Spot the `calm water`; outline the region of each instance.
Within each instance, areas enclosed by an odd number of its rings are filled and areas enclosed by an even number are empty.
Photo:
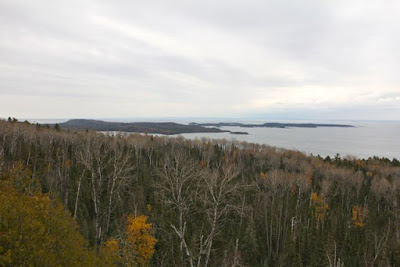
[[[206,138],[216,139],[225,138],[229,140],[236,140],[262,144],[296,150],[310,154],[325,156],[333,156],[338,153],[342,156],[352,155],[361,158],[366,158],[375,156],[400,159],[400,122],[386,123],[380,122],[376,123],[348,122],[346,123],[357,126],[353,128],[330,128],[326,127],[312,128],[253,128],[231,127],[220,127],[223,129],[234,131],[246,131],[250,135],[234,135],[227,133],[208,133],[182,134],[183,137],[191,139]],[[338,124],[343,122],[334,122]]]
[[[296,150],[310,154],[325,156],[333,156],[338,153],[342,156],[355,156],[359,158],[366,158],[375,156],[400,159],[400,121],[396,122],[376,122],[354,121],[272,121],[275,122],[288,122],[301,123],[305,122],[322,123],[350,124],[357,127],[351,128],[331,128],[327,127],[313,128],[253,128],[231,127],[220,127],[223,129],[234,131],[246,131],[250,135],[234,135],[227,133],[205,133],[181,134],[184,138],[193,139],[200,139],[202,138],[236,140],[262,144]],[[106,121],[118,121],[123,122],[146,121],[162,122],[169,121],[186,124],[193,121],[198,122],[227,122],[232,121],[246,123],[263,123],[268,121],[235,119],[207,119],[189,118],[184,119],[178,118],[145,118],[119,118],[114,119],[102,119]],[[31,121],[36,121],[40,123],[53,123],[66,121],[66,119],[51,119],[46,120],[40,119],[35,120],[29,119]]]

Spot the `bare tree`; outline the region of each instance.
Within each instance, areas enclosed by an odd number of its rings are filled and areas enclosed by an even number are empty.
[[[190,209],[190,207],[193,203],[196,196],[196,192],[198,188],[198,182],[201,175],[198,163],[188,158],[186,152],[182,150],[174,149],[167,156],[163,161],[159,170],[160,182],[156,185],[161,190],[166,204],[171,206],[177,212],[177,223],[172,223],[171,226],[180,239],[179,252],[180,266],[184,266],[184,256],[186,253],[191,267],[193,265],[193,256],[189,248],[185,238],[186,224],[187,226],[186,217]]]
[[[127,179],[132,168],[130,160],[131,154],[131,148],[127,147],[125,150],[115,137],[89,136],[84,139],[81,150],[77,153],[78,159],[85,169],[89,174],[89,179],[91,187],[91,193],[94,212],[95,242],[95,248],[101,242],[104,235],[108,233],[112,211],[114,207],[114,201],[123,187]],[[75,207],[79,199],[79,190],[82,180],[79,180]]]
[[[220,170],[218,170],[202,174],[202,178],[204,189],[204,194],[202,200],[207,208],[206,213],[207,218],[210,225],[210,230],[206,238],[203,243],[204,244],[205,252],[204,266],[208,266],[210,259],[213,242],[218,231],[223,224],[223,220],[226,215],[233,206],[234,195],[241,186],[236,180],[240,172],[240,168],[237,164],[231,163],[225,163]]]
[[[106,222],[106,226],[105,233],[108,233],[110,224],[111,216],[114,206],[115,198],[121,199],[120,194],[121,190],[125,187],[127,182],[131,176],[130,174],[133,169],[132,160],[132,147],[124,145],[121,141],[115,138],[111,142],[111,162],[110,166],[111,168],[107,178],[108,183],[107,187],[108,191],[108,208]]]

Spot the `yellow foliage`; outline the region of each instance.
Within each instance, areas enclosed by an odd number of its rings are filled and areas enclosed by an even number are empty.
[[[363,227],[364,225],[363,218],[364,220],[363,212],[363,208],[361,206],[355,205],[352,209],[352,221],[354,226],[359,227]]]
[[[154,237],[154,233],[153,229],[152,224],[146,222],[147,216],[142,215],[137,217],[130,215],[127,220],[126,233],[128,246],[124,253],[126,257],[130,257],[133,258],[133,262],[136,262],[140,264],[147,264],[154,252],[154,247],[157,241]]]
[[[312,199],[313,203],[316,203],[318,200],[318,194],[314,192],[313,194],[312,192]]]
[[[118,240],[111,238],[113,239],[111,239],[106,242],[105,242],[104,246],[104,250],[108,251],[109,252],[114,254],[118,253],[119,249],[119,245]]]
[[[0,266],[20,266],[24,265],[37,266],[71,266],[94,265],[94,253],[89,251],[87,247],[87,243],[78,231],[78,226],[69,213],[60,201],[52,199],[47,195],[40,193],[34,193],[37,189],[33,190],[28,173],[21,165],[16,165],[14,169],[10,171],[10,176],[5,180],[0,181]]]
[[[147,204],[146,208],[149,213],[151,212],[152,208],[151,204]]]
[[[326,214],[329,208],[328,204],[326,204],[323,198],[319,196],[318,195],[318,194],[314,192],[311,197],[312,201],[314,205],[314,215],[317,220],[324,220],[326,216]]]
[[[142,215],[137,217],[130,215],[128,217],[124,237],[118,240],[114,238],[110,239],[103,244],[101,248],[101,255],[104,261],[103,265],[113,265],[111,264],[127,266],[147,265],[149,260],[154,253],[154,246],[157,241],[153,236],[153,229],[152,224],[146,222],[147,216]],[[148,203],[147,208],[151,210],[151,205]]]
[[[8,172],[3,175],[5,179],[3,183],[17,190],[21,193],[32,195],[41,193],[40,184],[38,179],[32,179],[32,173],[29,169],[25,167],[24,163],[20,161],[15,163]]]
[[[101,252],[102,260],[105,266],[110,265],[114,265],[112,264],[118,265],[121,259],[120,250],[120,245],[117,239],[111,238],[103,244],[100,250]]]

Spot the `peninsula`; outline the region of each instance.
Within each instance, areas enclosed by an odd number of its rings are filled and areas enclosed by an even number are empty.
[[[204,127],[200,125],[187,125],[170,122],[134,122],[130,123],[114,122],[108,122],[99,120],[81,119],[72,119],[58,125],[62,128],[77,130],[107,131],[133,132],[142,133],[149,133],[169,135],[179,134],[186,133],[215,133],[230,132],[215,128]],[[53,123],[49,126],[55,126]]]

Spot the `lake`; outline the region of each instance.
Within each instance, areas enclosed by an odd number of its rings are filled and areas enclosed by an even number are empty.
[[[214,139],[219,139],[224,138],[228,140],[236,140],[262,144],[300,151],[309,154],[325,156],[333,156],[338,153],[342,156],[355,156],[359,158],[366,158],[375,156],[400,159],[400,122],[334,122],[332,123],[349,124],[356,126],[351,128],[328,127],[308,128],[254,128],[232,127],[220,127],[221,129],[233,131],[244,131],[249,133],[249,135],[235,135],[227,133],[205,133],[181,134],[184,138],[193,139],[209,138]]]
[[[307,128],[255,128],[233,127],[221,127],[221,129],[233,131],[244,131],[249,133],[249,135],[235,135],[227,133],[203,133],[183,134],[179,135],[189,139],[200,139],[202,138],[236,140],[262,144],[289,149],[301,151],[307,154],[320,155],[324,157],[329,156],[335,156],[338,152],[342,157],[348,155],[360,158],[366,158],[375,156],[400,159],[400,121],[389,122],[385,121],[317,121],[309,120],[303,121],[299,120],[295,121],[277,120],[257,120],[216,118],[206,118],[204,119],[194,118],[105,118],[100,120],[108,121],[131,122],[143,121],[160,122],[167,122],[171,121],[184,124],[191,122],[203,123],[208,122],[214,123],[219,122],[235,122],[261,124],[267,122],[300,123],[321,123],[348,124],[356,126],[351,128],[329,127]],[[36,119],[38,120],[27,119],[32,122],[47,123],[53,123],[66,121],[68,119]]]

